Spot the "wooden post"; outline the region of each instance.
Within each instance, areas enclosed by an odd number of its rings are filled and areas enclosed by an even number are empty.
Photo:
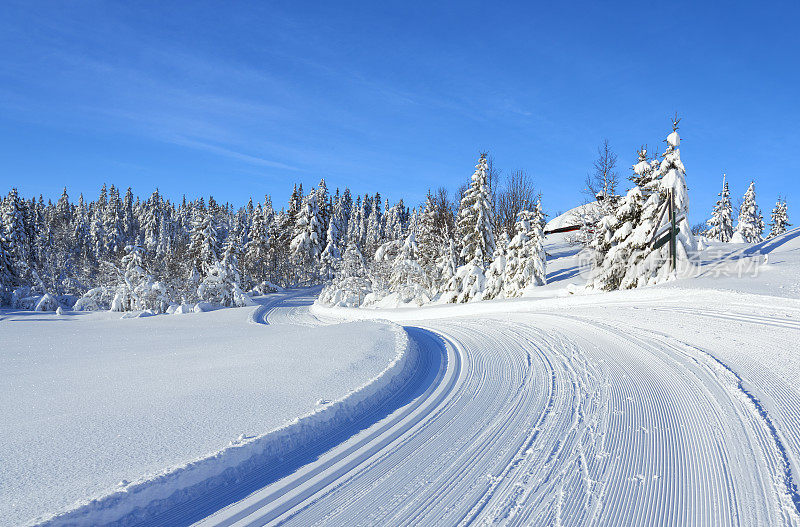
[[[670,189],[669,203],[670,225],[671,229],[670,244],[670,248],[671,268],[673,272],[676,270],[676,248],[677,242],[675,201],[674,196],[674,189]]]

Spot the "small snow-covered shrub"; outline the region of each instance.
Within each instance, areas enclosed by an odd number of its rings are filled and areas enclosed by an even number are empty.
[[[255,295],[265,295],[271,293],[278,292],[284,289],[268,281],[263,281],[252,288],[252,293]]]
[[[183,314],[192,313],[193,311],[193,306],[188,304],[180,304],[182,305],[176,307],[173,312],[173,314]]]
[[[208,267],[208,273],[202,280],[198,287],[197,294],[199,299],[208,302],[228,307],[240,307],[254,305],[252,300],[240,287],[238,283],[238,273],[231,267],[222,262],[218,262]]]
[[[80,298],[76,301],[73,307],[74,311],[92,311],[109,310],[115,295],[115,292],[111,289],[104,287],[96,287],[88,291]]]
[[[394,292],[397,296],[398,301],[403,304],[412,304],[416,306],[421,306],[431,301],[427,288],[417,283],[408,283],[395,287]]]
[[[60,307],[57,300],[53,296],[49,294],[44,294],[39,300],[36,305],[34,309],[36,311],[56,311]]]
[[[353,276],[338,280],[324,288],[320,294],[319,298],[319,302],[326,305],[344,307],[357,307],[361,306],[365,299],[372,291],[371,283],[367,278]]]
[[[26,287],[19,287],[13,290],[10,303],[12,308],[19,309],[33,309],[41,296],[36,295],[32,295],[30,287],[24,286]]]
[[[192,310],[195,313],[200,313],[212,311],[215,309],[214,305],[208,302],[199,302],[195,304]]]
[[[456,274],[451,280],[448,290],[458,293],[453,302],[465,303],[476,299],[481,300],[486,284],[486,278],[483,269],[474,263],[468,263],[458,268]]]

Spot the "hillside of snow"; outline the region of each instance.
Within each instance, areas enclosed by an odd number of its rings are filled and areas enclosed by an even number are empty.
[[[593,213],[597,208],[597,202],[590,202],[573,208],[549,220],[545,226],[545,230],[550,230],[557,229],[580,223],[579,219],[584,215]]]

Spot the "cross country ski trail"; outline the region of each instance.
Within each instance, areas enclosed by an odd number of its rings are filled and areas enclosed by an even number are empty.
[[[432,320],[406,325],[440,335],[460,361],[451,395],[437,402],[425,418],[398,433],[384,447],[354,459],[351,468],[278,511],[266,505],[227,521],[236,505],[204,520],[205,525],[374,525],[378,524],[629,525],[744,524],[799,525],[793,465],[795,442],[784,439],[784,420],[800,422],[794,415],[781,415],[780,425],[732,367],[707,350],[672,337],[632,327],[617,319],[601,320],[553,312]],[[297,316],[303,324],[314,320],[303,308],[288,308],[285,313],[270,315],[287,323]],[[282,482],[276,482],[269,491],[280,495]],[[697,321],[696,312],[677,314]],[[770,323],[755,316],[750,323]]]

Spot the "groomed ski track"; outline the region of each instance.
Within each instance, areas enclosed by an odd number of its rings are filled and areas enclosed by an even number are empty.
[[[497,314],[406,322],[405,329],[425,354],[447,353],[444,366],[425,394],[300,469],[205,518],[199,525],[456,525],[479,524],[530,525],[800,525],[796,483],[800,396],[796,388],[784,383],[767,391],[768,402],[731,366],[712,351],[668,334],[626,323],[624,314],[660,308],[640,305],[615,316],[586,316],[566,312]],[[295,301],[261,311],[261,322],[309,325],[327,323],[309,312],[310,297],[294,297]],[[747,316],[735,322],[766,325],[789,340],[796,339],[798,326],[792,320]],[[703,324],[726,323],[725,314],[674,307],[669,312]]]

